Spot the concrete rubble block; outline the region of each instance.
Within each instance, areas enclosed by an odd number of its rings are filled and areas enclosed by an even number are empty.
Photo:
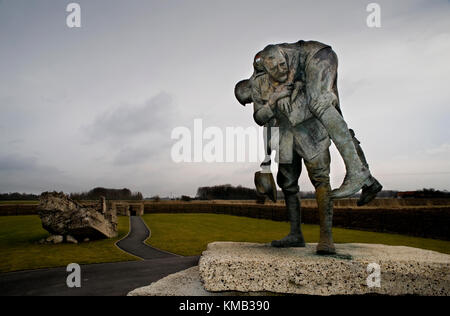
[[[40,196],[40,200],[38,208],[38,213],[41,219],[43,228],[53,235],[57,235],[66,236],[66,242],[69,235],[76,240],[84,240],[88,238],[91,240],[106,238],[112,238],[117,236],[117,217],[114,209],[106,209],[104,198],[97,205],[91,206],[85,206],[78,202],[71,199],[63,193],[51,192],[45,192]]]
[[[47,242],[45,243],[50,243],[57,244],[62,243],[64,239],[64,237],[60,235],[52,235],[48,237],[47,237],[45,241]]]
[[[74,237],[73,237],[69,235],[66,236],[66,241],[67,243],[78,244],[77,238],[76,240]]]

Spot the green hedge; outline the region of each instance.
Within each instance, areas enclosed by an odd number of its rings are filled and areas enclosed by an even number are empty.
[[[367,230],[371,231],[397,233],[420,237],[450,240],[450,206],[445,207],[403,208],[334,208],[333,225],[338,227]],[[147,214],[162,213],[207,213],[224,214],[279,221],[288,221],[288,216],[284,206],[280,205],[260,205],[254,204],[238,205],[240,204],[200,203],[191,202],[187,203],[151,203],[145,204],[144,212]],[[302,222],[308,224],[319,224],[319,219],[317,208],[311,207],[302,207]]]

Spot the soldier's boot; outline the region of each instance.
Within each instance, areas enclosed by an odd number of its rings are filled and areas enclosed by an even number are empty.
[[[360,198],[357,202],[357,206],[362,206],[372,201],[382,189],[383,187],[378,181],[378,180],[371,176],[372,184],[363,186]],[[355,136],[354,130],[350,129],[350,133],[353,139],[354,144],[359,157],[364,166],[369,170],[369,167],[363,151],[360,145],[359,141]]]
[[[327,185],[325,186],[319,186],[316,190],[316,198],[318,206],[319,217],[320,227],[320,237],[319,242],[316,248],[316,253],[321,255],[334,254],[336,253],[332,235],[332,225],[333,207],[333,203],[330,197],[331,186]]]
[[[341,115],[334,106],[328,106],[323,112],[321,116],[321,120],[343,159],[346,169],[346,175],[340,188],[333,190],[329,196],[333,199],[345,198],[351,196],[360,190],[364,186],[370,186],[373,182],[369,169],[364,165],[359,157],[354,144],[353,139],[346,123]]]
[[[275,240],[270,244],[274,247],[305,247],[305,243],[303,235],[301,229],[301,218],[300,201],[297,194],[285,194],[285,200],[290,222],[290,233],[285,237],[280,240]]]
[[[363,186],[362,190],[361,195],[357,203],[358,206],[362,206],[367,204],[373,200],[382,189],[383,187],[376,179],[372,177],[373,181],[372,185],[367,186]]]

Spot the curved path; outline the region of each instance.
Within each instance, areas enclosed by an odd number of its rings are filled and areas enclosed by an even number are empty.
[[[0,295],[4,296],[17,295],[39,295],[90,296],[97,295],[102,296],[113,295],[118,296],[125,295],[132,290],[155,282],[166,276],[194,266],[198,264],[199,256],[189,257],[183,257],[156,249],[144,244],[143,241],[151,234],[141,217],[134,216],[130,218],[130,233],[124,238],[115,244],[121,249],[143,259],[138,261],[81,265],[81,288],[67,288],[66,279],[69,274],[64,267],[4,273],[0,273]]]
[[[147,245],[143,242],[150,236],[150,232],[148,228],[145,223],[140,216],[130,216],[130,230],[128,235],[124,238],[115,244],[119,247],[119,248],[129,253],[142,259],[154,259],[161,258],[180,257],[180,256],[170,253],[162,251]]]

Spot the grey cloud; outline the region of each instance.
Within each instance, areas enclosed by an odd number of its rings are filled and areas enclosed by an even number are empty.
[[[13,139],[9,141],[8,140],[8,145],[16,145],[24,143],[24,140],[22,139]],[[1,125],[0,128],[1,130]]]
[[[151,155],[153,151],[149,148],[135,148],[125,147],[117,154],[114,160],[114,164],[119,165],[126,165],[135,164],[146,161]]]
[[[37,168],[37,159],[34,157],[23,157],[12,154],[1,156],[0,157],[0,171],[12,171],[33,170]]]
[[[164,138],[159,138],[151,143],[143,144],[139,146],[126,146],[121,149],[116,155],[114,159],[113,163],[118,166],[133,165],[152,161],[156,163],[160,163],[165,160],[169,159],[170,148],[173,143],[171,139],[167,137],[162,137]]]
[[[71,190],[74,186],[74,181],[63,172],[57,168],[40,163],[38,158],[31,156],[24,156],[17,154],[0,155],[0,192],[29,192],[38,194],[44,191],[53,190]]]
[[[131,147],[125,147],[119,151],[114,160],[114,165],[132,165],[141,163],[146,161],[151,158],[157,149],[156,148],[142,147],[133,148]]]
[[[39,163],[37,158],[32,156],[23,156],[15,154],[8,154],[6,155],[0,156],[0,171],[36,171],[45,172],[60,173],[61,171],[56,168],[50,166],[46,166]]]
[[[113,140],[120,138],[129,137],[145,133],[152,133],[161,134],[167,131],[175,111],[172,96],[166,93],[160,93],[142,104],[140,105],[123,105],[110,111],[103,113],[96,118],[92,124],[86,126],[86,131],[92,141]]]
[[[118,150],[112,162],[116,166],[127,166],[134,165],[146,162],[153,158],[153,161],[163,153],[168,151],[170,144],[170,131],[176,119],[176,108],[173,101],[173,97],[167,93],[162,92],[148,100],[142,104],[134,105],[124,105],[99,115],[92,124],[86,127],[86,132],[90,138],[90,142],[105,142],[111,147]]]
[[[426,150],[426,153],[430,155],[449,155],[450,157],[450,144],[448,143],[444,143],[436,147],[432,148]]]

